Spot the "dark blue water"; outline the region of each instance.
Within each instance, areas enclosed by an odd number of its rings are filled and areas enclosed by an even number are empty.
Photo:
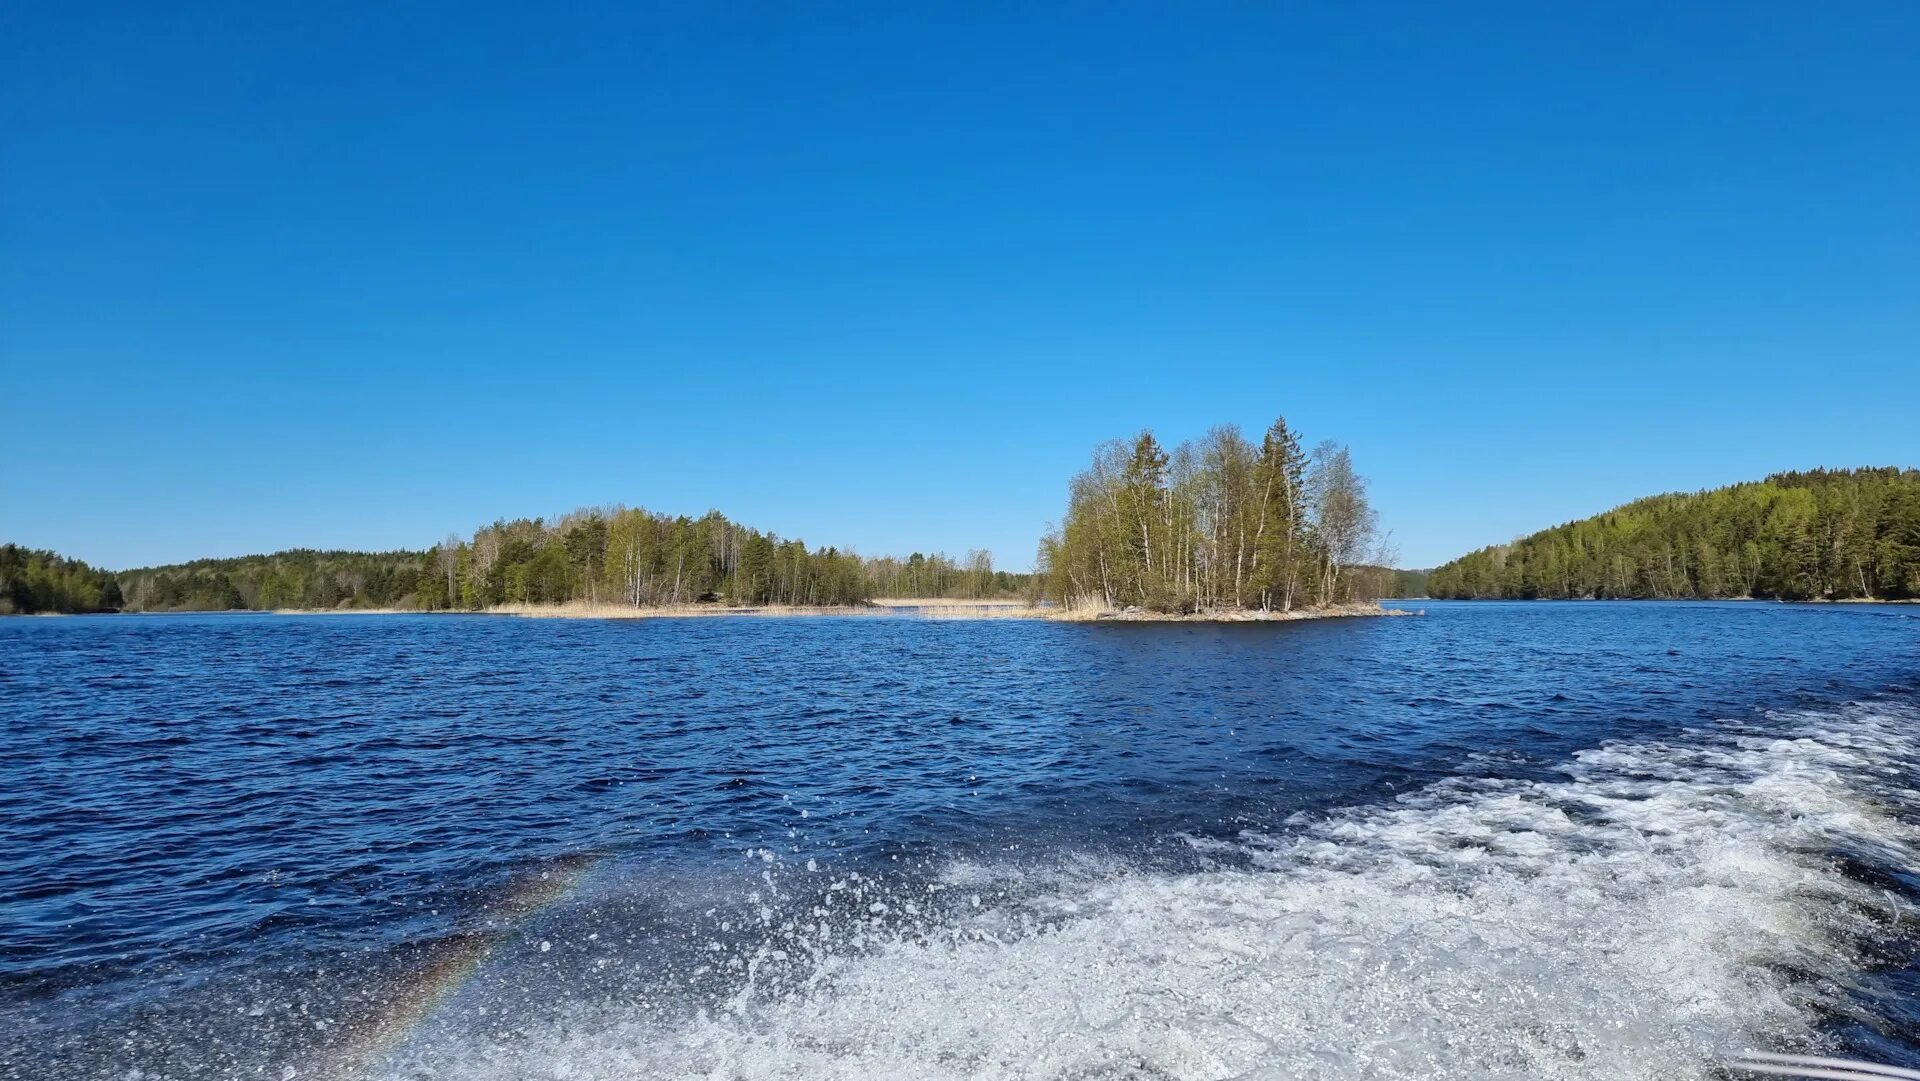
[[[897,618],[577,622],[468,617],[111,617],[0,621],[0,1077],[804,1077],[1703,1076],[1727,1053],[1750,1047],[1846,1053],[1920,1067],[1915,928],[1920,910],[1920,608],[1742,604],[1427,604],[1425,617],[1260,625],[1090,625]]]

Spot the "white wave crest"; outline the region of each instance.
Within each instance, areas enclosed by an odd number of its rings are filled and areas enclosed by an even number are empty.
[[[955,919],[944,929],[827,960],[805,985],[666,1025],[641,1016],[498,1040],[478,1037],[454,1059],[414,1059],[407,1076],[554,1078],[1198,1079],[1259,1078],[1663,1078],[1701,1076],[1741,1049],[1807,1045],[1818,1010],[1844,1010],[1863,946],[1913,918],[1898,898],[1840,874],[1829,855],[1836,847],[1911,868],[1916,832],[1900,815],[1899,771],[1915,765],[1916,715],[1895,706],[1781,719],[1782,736],[1704,734],[1692,742],[1606,746],[1577,755],[1559,781],[1451,780],[1394,802],[1244,837],[1238,869],[1178,875],[1107,871]],[[1049,913],[1045,921],[1008,918],[1009,906]],[[978,884],[983,869],[968,865],[953,883]]]

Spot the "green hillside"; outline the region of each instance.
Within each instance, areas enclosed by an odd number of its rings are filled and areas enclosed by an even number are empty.
[[[1435,598],[1486,599],[1648,598],[1909,599],[1920,597],[1920,469],[1864,468],[1774,474],[1764,480],[1694,493],[1654,496],[1517,540],[1476,551],[1435,569],[1428,579],[1428,593]]]

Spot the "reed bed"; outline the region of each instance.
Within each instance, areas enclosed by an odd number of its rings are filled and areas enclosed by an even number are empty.
[[[815,606],[769,605],[735,607],[718,604],[691,604],[660,606],[636,606],[612,603],[567,602],[560,604],[504,604],[485,609],[486,613],[533,618],[615,619],[698,618],[733,616],[780,617],[830,616],[839,617],[882,616],[892,614],[883,609],[854,606]]]

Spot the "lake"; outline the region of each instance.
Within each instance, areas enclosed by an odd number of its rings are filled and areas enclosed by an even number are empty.
[[[1226,625],[745,618],[603,622],[452,616],[115,616],[0,620],[0,1077],[41,1078],[1383,1078],[1698,1078],[1741,1049],[1812,1051],[1920,1066],[1920,607],[1738,603],[1413,603],[1424,617]]]

